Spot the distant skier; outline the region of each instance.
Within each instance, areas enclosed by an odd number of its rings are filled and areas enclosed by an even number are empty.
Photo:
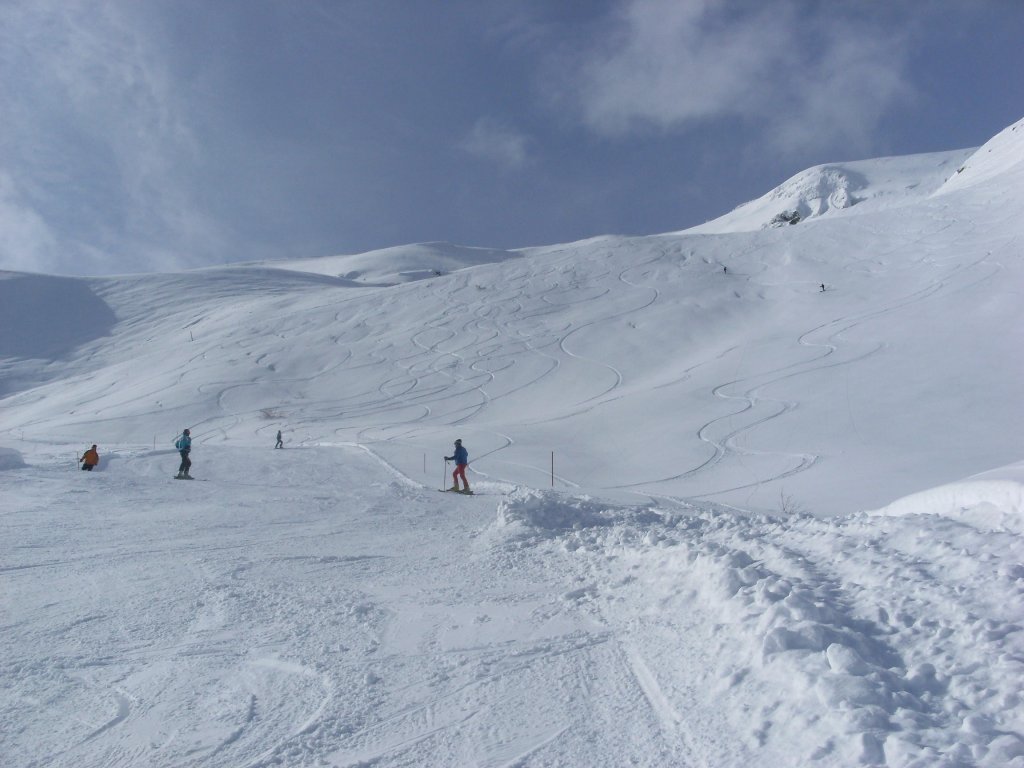
[[[445,457],[446,461],[455,461],[456,467],[452,474],[453,480],[453,487],[448,490],[455,492],[470,493],[469,485],[465,473],[468,462],[468,451],[462,444],[461,439],[456,439],[454,444],[455,448],[453,456]],[[463,486],[461,492],[459,486],[459,478],[461,478]]]
[[[277,431],[275,449],[283,448],[282,432],[279,430]]]
[[[727,266],[723,266],[723,274],[727,274]]]
[[[86,471],[92,471],[95,466],[99,464],[99,458],[97,449],[97,445],[93,444],[91,448],[84,452],[83,456],[78,460],[81,464],[81,470]]]
[[[190,429],[184,429],[182,435],[176,440],[175,445],[181,456],[181,462],[178,473],[174,479],[192,479],[189,473],[191,462],[189,456],[191,448]]]
[[[826,287],[824,283],[823,282],[820,286],[820,292],[824,292],[826,291]]]

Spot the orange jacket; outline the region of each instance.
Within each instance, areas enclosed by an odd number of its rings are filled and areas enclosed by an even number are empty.
[[[98,465],[99,461],[98,451],[90,448],[82,455],[81,462],[91,465]]]

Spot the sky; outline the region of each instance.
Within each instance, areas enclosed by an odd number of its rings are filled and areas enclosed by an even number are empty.
[[[0,269],[82,275],[167,271],[233,262],[357,253],[406,243],[444,241],[474,246],[512,248],[571,241],[603,234],[648,234],[679,230],[718,216],[815,164],[978,146],[1024,113],[1024,4],[1013,0],[850,2],[703,0],[430,1],[114,0],[0,0]]]

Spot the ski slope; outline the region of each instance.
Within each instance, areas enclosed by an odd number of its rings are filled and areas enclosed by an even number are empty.
[[[1024,568],[1020,383],[1024,123],[1016,123],[977,150],[824,166],[697,230],[496,252],[435,243],[355,256],[91,279],[9,273],[0,276],[0,565],[4,631],[0,637],[0,753],[10,766],[717,765],[1024,766]],[[455,436],[468,446],[474,497],[439,495]],[[174,436],[191,428],[195,482],[175,482]],[[801,200],[811,213],[795,226],[764,226]],[[87,475],[74,460],[97,442],[102,464]],[[271,448],[281,428],[286,450]]]

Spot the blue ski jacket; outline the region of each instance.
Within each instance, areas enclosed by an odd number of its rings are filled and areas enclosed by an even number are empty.
[[[464,446],[458,445],[455,449],[454,455],[450,457],[446,457],[446,460],[454,460],[458,466],[458,464],[468,464],[468,451]]]
[[[186,435],[181,435],[175,443],[175,447],[180,451],[190,451],[191,441],[191,437]]]

